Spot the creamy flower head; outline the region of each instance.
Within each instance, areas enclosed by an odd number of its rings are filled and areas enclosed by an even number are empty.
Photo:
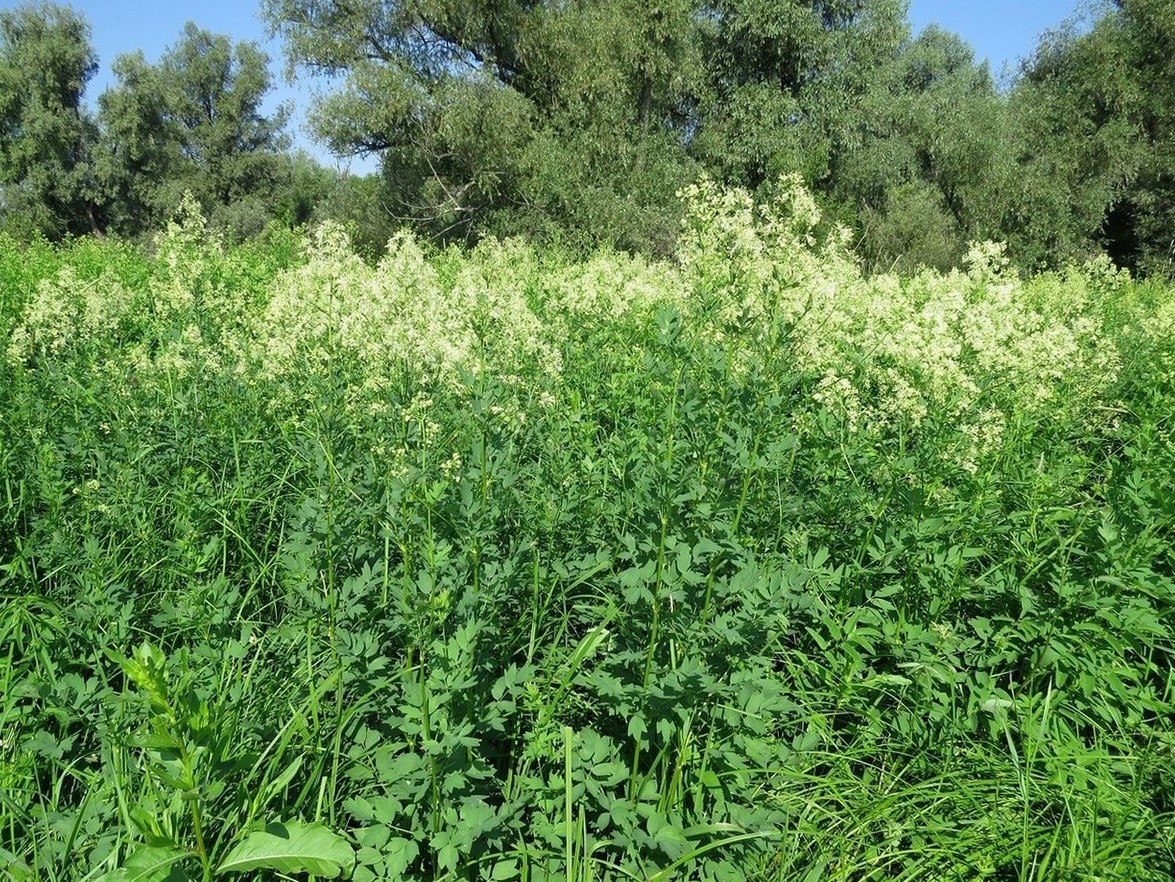
[[[508,273],[510,245],[488,244],[482,251],[462,260],[456,276],[444,281],[413,234],[404,231],[390,238],[384,258],[373,269],[355,254],[341,225],[327,222],[320,226],[308,241],[305,264],[280,275],[273,284],[270,300],[255,326],[261,364],[269,377],[328,370],[332,359],[344,357],[364,366],[369,388],[379,389],[402,370],[455,384],[463,374],[488,371],[503,378],[514,373],[518,359],[526,359],[554,375],[561,369],[559,348],[545,339],[543,325],[531,310],[522,291]]]
[[[115,345],[128,329],[142,305],[136,295],[125,287],[113,275],[105,274],[92,281],[83,281],[72,266],[65,266],[55,275],[40,282],[32,298],[26,303],[19,322],[11,335],[7,349],[7,356],[12,363],[22,363],[34,358],[56,359],[95,344],[100,352]]]
[[[998,447],[1009,415],[1015,412],[1042,413],[1060,407],[1086,411],[1114,379],[1120,359],[1100,315],[1095,289],[1114,284],[1113,269],[1098,264],[1058,282],[1046,276],[1024,281],[1011,266],[1004,243],[972,242],[964,272],[939,273],[929,270],[907,280],[890,275],[865,278],[848,252],[843,229],[818,242],[815,233],[822,221],[814,199],[796,175],[783,177],[759,206],[744,190],[723,190],[707,180],[682,192],[687,201],[680,260],[691,295],[687,308],[704,340],[738,349],[734,361],[747,362],[782,328],[794,368],[815,379],[811,403],[839,414],[851,432],[919,431],[931,414],[953,426],[958,438],[960,465],[971,472]]]

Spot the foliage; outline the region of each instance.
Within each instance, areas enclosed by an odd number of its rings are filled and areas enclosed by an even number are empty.
[[[131,234],[155,227],[178,202],[185,191],[193,192],[219,225],[239,234],[257,234],[274,212],[267,200],[286,169],[278,154],[287,146],[282,131],[289,113],[285,108],[268,118],[261,113],[261,103],[271,84],[267,56],[251,43],[233,44],[226,36],[214,35],[188,22],[180,40],[153,66],[139,52],[117,58],[113,67],[119,84],[99,97],[103,136],[102,165],[104,180],[120,230]],[[258,220],[248,220],[250,202],[264,198],[253,210]]]
[[[1011,112],[1023,137],[1018,164],[1024,169],[1024,187],[1018,188],[1015,214],[1005,222],[1009,241],[1023,244],[1028,260],[1057,262],[1075,255],[1103,249],[1116,262],[1141,271],[1171,275],[1170,199],[1172,146],[1168,132],[1175,107],[1171,102],[1171,74],[1166,61],[1172,45],[1172,13],[1169,3],[1144,0],[1107,4],[1103,14],[1083,28],[1063,28],[1047,36],[1026,64],[1013,95]]]
[[[831,170],[842,129],[851,123],[852,107],[868,93],[878,70],[899,50],[908,33],[904,4],[887,0],[835,0],[791,0],[782,4],[760,0],[724,0],[701,5],[703,25],[698,36],[705,59],[705,84],[700,91],[699,130],[691,148],[713,175],[724,182],[753,189],[785,173],[800,171],[809,182],[823,182]]]
[[[13,880],[274,878],[274,873],[381,879],[1167,879],[1175,845],[1171,732],[1175,511],[1164,479],[1175,466],[1169,435],[1175,326],[1170,290],[1096,262],[1026,279],[994,244],[973,245],[967,270],[869,277],[796,177],[772,182],[769,200],[704,182],[685,191],[679,260],[667,263],[604,250],[581,262],[516,241],[487,240],[471,251],[436,250],[402,232],[375,266],[353,256],[338,225],[238,246],[221,239],[190,200],[147,253],[107,240],[0,253],[0,500],[0,871]]]
[[[379,173],[355,178],[288,151],[285,106],[268,115],[261,110],[271,83],[269,60],[256,45],[209,33],[191,23],[156,64],[139,52],[114,59],[115,85],[98,98],[98,114],[87,111],[83,92],[97,65],[84,18],[66,7],[30,2],[4,12],[0,25],[0,227],[20,241],[108,232],[145,241],[189,191],[214,227],[232,241],[264,236],[268,229],[338,221],[367,262],[377,264],[387,242],[404,226],[438,247],[514,238],[587,260],[599,246],[665,259],[676,254],[682,214],[677,191],[708,179],[768,200],[779,177],[799,173],[825,213],[825,232],[842,223],[851,230],[865,270],[873,273],[964,270],[971,241],[1002,241],[1020,272],[1057,271],[1104,255],[1137,275],[1172,275],[1172,148],[1171,13],[1168,0],[1124,0],[1096,5],[1045,37],[1001,91],[965,41],[934,26],[912,34],[905,0],[744,0],[564,3],[523,0],[351,0],[265,0],[262,16],[287,45],[288,72],[322,76],[327,85],[308,114],[313,134],[338,157],[378,156]]]
[[[879,69],[846,129],[833,160],[830,188],[837,203],[858,207],[862,253],[874,268],[912,274],[921,264],[945,271],[962,265],[971,240],[1001,236],[1002,194],[1009,190],[1014,172],[1005,104],[996,92],[986,65],[975,63],[972,51],[960,38],[930,26]]]
[[[38,231],[50,237],[100,230],[103,224],[90,154],[97,129],[81,101],[85,85],[96,72],[98,63],[91,47],[89,25],[71,8],[45,3],[17,7],[0,12],[0,226],[22,237]]]
[[[685,126],[691,75],[697,61],[690,38],[691,5],[675,1],[651,7],[622,0],[591,4],[469,3],[336,3],[319,0],[273,0],[262,7],[273,26],[286,37],[290,62],[312,73],[346,77],[343,88],[320,103],[312,119],[315,130],[340,154],[381,154],[389,208],[400,223],[410,222],[445,241],[472,241],[487,233],[532,235],[540,238],[585,237],[589,240],[664,252],[673,235],[673,192],[690,171],[679,140]]]

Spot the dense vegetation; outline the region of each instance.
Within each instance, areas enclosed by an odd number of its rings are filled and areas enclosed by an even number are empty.
[[[18,882],[166,882],[347,876],[355,880],[715,880],[1169,880],[1175,873],[1175,439],[1175,301],[1163,280],[1172,270],[1175,5],[1168,0],[1122,0],[1100,7],[1087,26],[1050,33],[1002,92],[962,40],[935,28],[912,36],[903,0],[536,1],[530,0],[262,0],[292,70],[334,78],[310,122],[335,153],[379,155],[379,174],[349,178],[288,151],[287,111],[261,112],[272,78],[264,52],[190,24],[157,62],[137,53],[114,60],[115,84],[88,107],[84,90],[98,68],[82,16],[46,2],[0,10],[0,877]]]
[[[343,223],[364,255],[375,261],[391,233],[405,225],[432,242],[474,244],[488,236],[516,236],[586,252],[599,244],[660,257],[673,253],[679,228],[678,189],[706,179],[760,193],[782,174],[800,173],[828,215],[848,225],[868,269],[960,268],[972,239],[1002,240],[1020,270],[1059,269],[1102,253],[1137,275],[1172,272],[1175,103],[1171,64],[1175,18],[1172,0],[1118,0],[1093,7],[1088,23],[1049,33],[1003,92],[964,41],[935,27],[913,36],[904,0],[775,0],[534,2],[530,0],[262,0],[262,13],[284,41],[291,71],[330,78],[310,120],[316,136],[339,155],[375,154],[382,171],[365,179],[338,175],[286,150],[284,111],[267,117],[260,111],[272,76],[263,52],[191,25],[156,63],[138,53],[114,59],[115,84],[88,110],[84,91],[97,66],[84,19],[66,7],[33,3],[0,12],[0,227],[23,239],[39,230],[52,239],[95,231],[150,238],[190,189],[215,227],[239,238],[256,235],[271,223],[288,226],[331,218]]]
[[[374,266],[356,256],[339,224],[230,245],[205,224],[193,199],[148,249],[109,239],[0,244],[0,876],[18,881],[276,878],[263,868],[374,880],[1170,880],[1175,856],[1175,559],[1175,442],[1175,301],[1159,282],[1138,283],[1104,259],[1027,279],[996,245],[972,245],[964,272],[866,275],[848,246],[852,233],[825,218],[795,175],[766,185],[769,200],[704,182],[686,190],[674,261],[601,250],[586,259],[486,236],[474,250],[440,249],[405,231]]]

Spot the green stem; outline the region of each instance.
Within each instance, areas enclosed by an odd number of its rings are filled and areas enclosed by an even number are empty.
[[[573,839],[573,792],[572,769],[572,748],[573,732],[569,726],[563,726],[564,747],[565,823],[565,854],[566,878],[567,882],[575,882]]]
[[[662,513],[661,522],[661,530],[656,577],[654,586],[652,608],[652,619],[642,686],[646,694],[649,685],[656,644],[659,637],[660,601],[660,593],[663,580],[668,521],[666,516]]]
[[[212,867],[204,837],[202,825],[202,819],[198,800],[192,800],[191,808],[196,846],[196,851],[201,863],[205,882],[209,882],[212,877]]]

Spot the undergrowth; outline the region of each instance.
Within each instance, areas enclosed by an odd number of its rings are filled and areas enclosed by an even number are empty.
[[[865,278],[839,232],[817,242],[818,212],[803,188],[786,178],[768,205],[707,186],[693,188],[678,261],[652,264],[616,253],[574,265],[510,242],[437,253],[401,234],[377,267],[356,259],[339,229],[226,249],[188,205],[151,250],[94,241],[0,249],[0,875],[25,880],[167,880],[309,874],[383,880],[1167,880],[1174,868],[1173,604],[1175,302],[1164,287],[1138,284],[1102,263],[1028,280],[1009,272],[997,246],[976,246],[968,273]]]

